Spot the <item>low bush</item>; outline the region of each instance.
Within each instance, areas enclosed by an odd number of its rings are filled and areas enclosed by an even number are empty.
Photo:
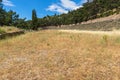
[[[0,34],[6,33],[4,30],[0,29]]]

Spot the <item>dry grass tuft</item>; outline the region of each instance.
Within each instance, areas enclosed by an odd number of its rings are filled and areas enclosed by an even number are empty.
[[[119,40],[120,36],[106,36],[97,34],[95,35],[91,34],[79,33],[70,33],[60,32],[52,30],[47,30],[43,31],[26,33],[25,35],[18,36],[11,39],[1,40],[0,43],[0,79],[3,80],[120,80],[120,45]]]

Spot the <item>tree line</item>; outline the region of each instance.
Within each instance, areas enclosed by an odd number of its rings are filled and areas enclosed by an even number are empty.
[[[58,15],[56,14],[52,16],[50,16],[48,15],[42,18],[38,18],[36,12],[34,8],[32,11],[32,20],[27,20],[26,22],[25,18],[23,19],[19,18],[19,15],[15,12],[11,10],[10,11],[6,11],[1,7],[3,6],[1,2],[3,1],[1,0],[0,1],[0,25],[6,25],[11,26],[11,25],[21,28],[27,29],[31,29],[36,30],[41,27],[42,28],[46,27],[47,26],[57,26],[73,24],[82,23],[80,22],[86,21],[97,18],[104,17],[115,14],[119,14],[120,12],[120,0],[94,0],[91,2],[87,2],[82,5],[84,6],[76,10],[70,11],[66,14],[62,14]]]

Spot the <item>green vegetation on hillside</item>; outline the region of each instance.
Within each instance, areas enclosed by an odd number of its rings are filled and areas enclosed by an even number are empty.
[[[58,15],[55,14],[54,16],[47,16],[41,19],[39,19],[39,26],[56,26],[54,25],[58,26],[62,25],[75,24],[80,23],[84,21],[88,21],[89,20],[98,18],[103,17],[109,16],[115,14],[119,14],[120,12],[120,1],[118,0],[94,0],[94,1],[89,3],[85,3],[82,5],[84,6],[76,10],[68,12],[68,14],[64,14]]]
[[[43,18],[39,18],[38,21],[38,25],[39,27],[52,26],[58,26],[65,25],[74,24],[81,23],[81,22],[90,20],[102,17],[106,17],[114,14],[119,14],[120,12],[120,1],[118,0],[92,0],[94,1],[89,3],[89,2],[83,4],[83,7],[80,8],[76,10],[72,11],[70,11],[66,14],[56,15],[56,14],[52,16],[50,16],[48,15]]]

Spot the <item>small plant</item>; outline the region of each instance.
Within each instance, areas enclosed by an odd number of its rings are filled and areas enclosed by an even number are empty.
[[[50,46],[49,42],[48,44],[47,42],[47,46]]]
[[[106,35],[105,34],[102,38],[102,43],[106,45],[108,45],[108,36]]]
[[[119,37],[115,39],[115,42],[119,44],[120,44],[120,37]]]
[[[73,39],[73,36],[70,36],[70,39]]]
[[[0,29],[0,34],[6,33],[4,30]]]
[[[10,29],[9,27],[8,31],[12,31],[11,27]]]

